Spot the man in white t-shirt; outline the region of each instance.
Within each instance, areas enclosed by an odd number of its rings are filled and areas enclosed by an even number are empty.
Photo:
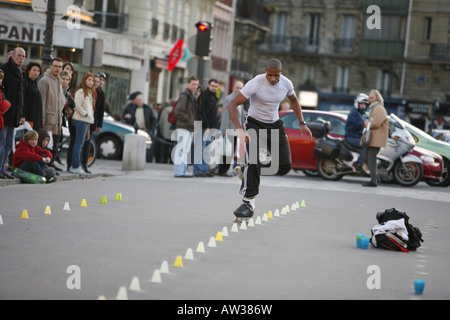
[[[254,150],[259,150],[260,146],[264,143],[260,138],[260,130],[267,130],[267,147],[269,151],[279,149],[278,157],[271,154],[272,160],[277,159],[278,163],[278,170],[276,174],[281,175],[285,174],[291,170],[291,157],[289,143],[284,128],[283,123],[279,118],[278,111],[280,103],[287,97],[291,103],[293,110],[300,122],[300,133],[308,135],[311,140],[312,135],[303,118],[301,107],[294,90],[293,84],[289,79],[282,75],[282,65],[279,59],[271,58],[266,65],[265,73],[257,76],[248,82],[244,87],[234,98],[230,103],[228,107],[231,119],[236,127],[237,134],[240,140],[247,143],[247,155],[246,164],[243,171],[243,177],[240,192],[244,197],[243,204],[236,209],[234,213],[237,218],[249,218],[253,216],[255,205],[255,197],[259,194],[259,189],[261,170],[262,165],[260,161],[259,151],[257,157],[248,152]],[[250,101],[250,106],[247,119],[244,130],[239,121],[236,107],[249,99]],[[271,141],[271,134],[273,130],[278,130],[279,141]],[[256,134],[256,141],[251,141],[249,131],[251,128]],[[257,143],[256,149],[251,147],[251,143]],[[272,146],[278,142],[277,149]],[[252,158],[257,160],[256,163],[252,163]]]

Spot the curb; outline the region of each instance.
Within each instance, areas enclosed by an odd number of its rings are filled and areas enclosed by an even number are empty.
[[[57,180],[56,183],[64,181],[68,181],[84,179],[91,179],[105,177],[111,177],[116,176],[116,174],[108,173],[99,173],[89,174],[85,176],[67,173],[60,173],[60,174],[61,175],[57,176]],[[28,184],[26,183],[21,183],[20,179],[15,178],[17,179],[11,180],[0,180],[0,187],[5,187],[13,185]]]

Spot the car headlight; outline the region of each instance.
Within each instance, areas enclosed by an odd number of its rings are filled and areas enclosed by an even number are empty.
[[[432,162],[432,163],[434,162],[434,158],[430,156],[426,155],[421,155],[420,158],[422,161],[423,162]]]

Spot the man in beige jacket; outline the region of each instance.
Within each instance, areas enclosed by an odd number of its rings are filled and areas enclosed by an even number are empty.
[[[52,153],[55,160],[57,146],[59,142],[62,128],[62,111],[65,104],[66,100],[62,87],[60,83],[59,75],[62,70],[63,62],[60,58],[54,58],[51,63],[49,70],[46,71],[38,83],[38,86],[42,99],[44,127],[47,131],[52,133],[53,144]],[[52,160],[51,166],[54,166],[53,162],[54,160]]]

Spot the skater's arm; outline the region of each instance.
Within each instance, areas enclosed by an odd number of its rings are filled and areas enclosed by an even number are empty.
[[[304,120],[301,107],[297,97],[295,93],[287,98],[290,100],[292,107],[293,110],[299,120],[300,123]],[[300,128],[301,133],[306,132],[309,136],[311,140],[312,138],[312,134],[308,127],[304,124],[300,124]]]
[[[243,104],[247,99],[244,95],[239,92],[236,95],[229,104],[228,107],[229,115],[231,120],[235,126],[237,131],[238,137],[241,141],[250,142],[250,138],[248,134],[246,133],[242,127],[238,117],[237,106]]]

